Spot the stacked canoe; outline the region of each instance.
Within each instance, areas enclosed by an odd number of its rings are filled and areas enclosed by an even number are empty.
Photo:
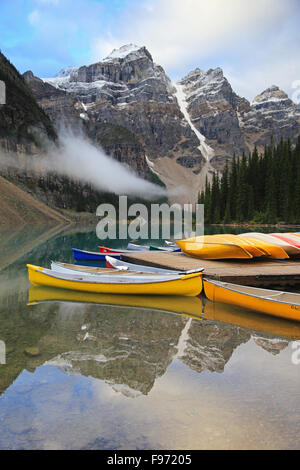
[[[230,259],[243,259],[262,258],[277,259],[300,258],[300,234],[296,233],[276,233],[268,234],[262,233],[251,232],[238,235],[227,234],[209,235],[198,236],[176,242],[177,244],[185,254],[207,260]]]

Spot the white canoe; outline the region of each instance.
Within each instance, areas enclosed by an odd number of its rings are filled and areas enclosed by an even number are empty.
[[[190,274],[198,272],[203,272],[205,268],[200,268],[196,270],[184,271],[180,271],[168,269],[160,268],[149,266],[133,264],[134,263],[128,263],[124,261],[118,260],[109,256],[106,256],[106,264],[108,268],[112,268],[120,270],[128,269],[128,270],[136,272],[150,273],[173,274],[181,275],[186,274]]]
[[[59,273],[74,274],[87,275],[97,275],[105,273],[107,274],[109,273],[113,273],[116,271],[113,269],[110,270],[104,267],[102,268],[90,266],[85,266],[77,265],[55,261],[51,261],[51,270],[56,272]]]

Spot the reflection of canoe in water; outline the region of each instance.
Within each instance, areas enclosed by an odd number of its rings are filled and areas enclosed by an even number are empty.
[[[208,299],[214,302],[220,302],[229,304],[260,312],[271,315],[285,318],[291,320],[300,321],[300,294],[291,293],[259,288],[237,285],[208,279],[204,279],[204,292]]]
[[[87,275],[59,273],[42,267],[27,264],[30,283],[34,285],[41,285],[88,292],[118,294],[158,295],[178,295],[195,296],[201,293],[202,289],[202,274],[198,273],[179,276],[178,274],[173,275],[149,274],[116,271],[116,273],[105,273],[96,275],[86,274]]]
[[[203,318],[209,320],[222,322],[257,331],[295,340],[300,340],[300,324],[292,321],[274,317],[243,309],[239,307],[222,303],[208,301],[205,303],[204,316]]]
[[[159,310],[187,315],[200,319],[202,312],[202,301],[201,297],[167,296],[147,296],[98,294],[85,292],[79,292],[51,287],[35,286],[29,288],[28,304],[34,304],[40,302],[52,301],[69,302],[74,302],[105,305],[113,305],[148,309]]]

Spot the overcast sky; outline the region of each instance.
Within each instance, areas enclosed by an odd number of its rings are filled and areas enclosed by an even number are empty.
[[[238,94],[251,100],[270,85],[277,84],[296,100],[300,100],[300,0],[0,0],[0,48],[21,72],[31,69],[39,77],[52,77],[62,68],[69,65],[78,66],[100,61],[114,49],[128,43],[146,46],[151,53],[155,62],[163,66],[167,73],[173,80],[177,80],[196,67],[206,70],[220,66]]]

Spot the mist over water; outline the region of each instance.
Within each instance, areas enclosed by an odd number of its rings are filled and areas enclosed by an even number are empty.
[[[24,169],[40,175],[45,175],[54,173],[60,176],[66,176],[73,180],[83,183],[87,183],[98,190],[117,194],[136,195],[151,199],[163,196],[167,196],[167,190],[157,185],[145,180],[137,175],[132,169],[108,156],[101,148],[96,146],[81,134],[75,135],[71,130],[64,130],[59,132],[59,136],[58,147],[51,143],[47,143],[47,150],[43,154],[25,159],[24,165]],[[23,169],[17,156],[10,154],[1,154],[0,165],[5,168],[15,168],[19,170]]]

